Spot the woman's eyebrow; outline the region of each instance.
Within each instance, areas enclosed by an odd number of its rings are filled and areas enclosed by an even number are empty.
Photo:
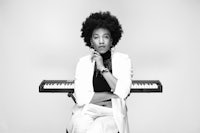
[[[109,35],[110,37],[110,33],[105,33],[102,35]],[[101,35],[97,33],[96,33],[91,34],[94,35]]]
[[[110,33],[104,33],[101,35],[110,35]]]

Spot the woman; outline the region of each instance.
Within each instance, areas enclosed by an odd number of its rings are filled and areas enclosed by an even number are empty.
[[[68,130],[71,133],[129,133],[127,114],[127,110],[126,106],[125,101],[130,92],[131,80],[131,62],[128,56],[124,54],[120,53],[113,52],[111,49],[117,44],[121,37],[122,31],[121,25],[119,23],[117,18],[108,12],[96,12],[98,13],[93,13],[84,21],[81,29],[82,33],[81,37],[83,37],[86,45],[92,49],[92,54],[82,57],[79,61],[77,65],[75,77],[75,95],[77,103],[74,107],[72,116]]]

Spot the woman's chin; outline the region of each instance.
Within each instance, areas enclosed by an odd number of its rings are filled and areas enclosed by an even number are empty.
[[[98,50],[99,53],[102,54],[106,53],[108,50]]]

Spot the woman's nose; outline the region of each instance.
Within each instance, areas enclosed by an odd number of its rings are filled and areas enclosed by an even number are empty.
[[[100,36],[99,43],[102,44],[104,43],[104,39],[101,37]]]

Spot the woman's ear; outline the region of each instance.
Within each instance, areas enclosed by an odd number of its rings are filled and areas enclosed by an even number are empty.
[[[92,43],[90,43],[90,48],[94,48]]]
[[[94,48],[93,43],[91,38],[90,40],[90,47],[93,48]]]
[[[113,42],[113,40],[111,40],[110,44],[110,48],[113,48],[114,47]]]

